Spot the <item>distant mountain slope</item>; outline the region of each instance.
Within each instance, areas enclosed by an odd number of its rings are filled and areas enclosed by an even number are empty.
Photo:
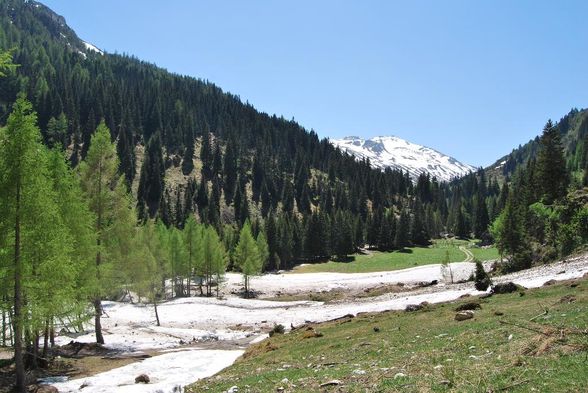
[[[584,109],[574,109],[560,119],[555,125],[559,131],[568,164],[568,167],[575,176],[580,176],[581,169],[585,167],[585,162],[588,158],[588,110]],[[527,163],[529,159],[536,158],[539,147],[539,135],[525,144],[513,149],[510,153],[500,158],[485,169],[487,175],[493,177],[500,179],[512,176],[518,167]]]
[[[428,173],[442,181],[448,181],[462,176],[476,169],[472,166],[468,165],[428,147],[419,145],[394,136],[381,136],[366,140],[354,136],[330,141],[342,150],[361,159],[365,158],[370,160],[371,165],[381,169],[390,168],[408,171],[412,178],[416,179],[421,173]]]

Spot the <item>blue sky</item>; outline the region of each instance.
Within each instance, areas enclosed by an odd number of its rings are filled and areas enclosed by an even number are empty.
[[[548,118],[559,119],[573,107],[588,107],[588,23],[588,1],[452,1],[293,1],[87,0],[45,0],[45,4],[63,16],[80,37],[109,52],[127,53],[179,73],[206,79],[248,101],[261,111],[293,118],[322,137],[395,135],[433,148],[476,166],[486,165],[538,134]]]

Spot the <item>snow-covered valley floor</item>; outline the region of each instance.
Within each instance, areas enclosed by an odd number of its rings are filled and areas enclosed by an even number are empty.
[[[92,376],[52,384],[62,392],[172,392],[198,379],[212,375],[233,363],[243,352],[247,346],[266,337],[266,332],[277,323],[289,328],[309,321],[320,322],[351,314],[403,309],[409,304],[417,304],[424,301],[435,303],[453,300],[465,294],[479,294],[471,283],[443,284],[440,264],[420,267],[390,272],[346,274],[328,273],[294,274],[290,273],[265,275],[252,280],[252,286],[268,298],[277,294],[295,294],[333,290],[352,291],[401,283],[407,286],[438,280],[438,284],[397,293],[388,293],[378,296],[348,299],[326,303],[310,301],[294,301],[286,302],[257,299],[243,299],[230,293],[240,289],[240,275],[228,274],[224,299],[194,297],[177,299],[163,303],[158,307],[162,327],[155,326],[155,315],[151,306],[114,302],[104,302],[105,314],[102,320],[107,347],[132,353],[149,351],[156,356]],[[547,280],[565,280],[583,276],[588,272],[588,254],[564,261],[494,278],[494,282],[512,281],[528,288],[542,286]],[[455,282],[469,277],[475,266],[471,263],[454,263],[452,267]],[[74,337],[63,335],[56,339],[60,345],[72,341],[91,342],[95,339],[92,332]],[[150,376],[151,384],[134,384],[134,377],[144,373]]]

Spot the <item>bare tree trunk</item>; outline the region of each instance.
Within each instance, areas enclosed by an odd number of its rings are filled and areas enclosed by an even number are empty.
[[[97,224],[97,231],[98,235],[96,241],[97,245],[96,264],[96,274],[98,283],[101,280],[99,268],[101,264],[101,253],[100,246],[101,248],[102,206],[102,161],[99,164],[98,189],[98,193]],[[99,344],[104,344],[104,339],[102,334],[101,319],[102,310],[100,294],[99,293],[95,295],[93,302],[95,314],[95,326],[96,342]]]
[[[35,332],[33,340],[33,344],[32,359],[31,363],[33,369],[38,369],[39,367],[39,361],[38,363],[39,355],[39,347],[40,337],[38,333],[39,332]]]
[[[101,321],[102,308],[101,304],[101,300],[99,297],[94,300],[95,320],[95,324],[96,342],[99,344],[104,344],[104,340],[102,332]]]
[[[156,319],[157,326],[160,326],[160,321],[158,313],[157,302],[156,298],[154,296],[154,302],[153,300],[154,306],[154,307]]]
[[[13,322],[14,330],[14,340],[16,379],[15,390],[20,393],[25,393],[25,375],[23,353],[23,339],[22,335],[23,331],[22,318],[22,290],[21,286],[22,274],[22,263],[20,253],[20,200],[21,198],[20,181],[17,181],[16,188],[15,228],[14,251],[14,314]]]
[[[7,327],[6,322],[6,311],[3,307],[2,312],[2,346],[6,346],[6,331]],[[3,298],[4,303],[6,303],[6,298],[4,295]]]
[[[45,323],[44,333],[44,337],[43,348],[42,357],[45,358],[47,357],[48,348],[49,340],[49,325],[50,327],[49,319],[47,319]]]
[[[51,319],[50,326],[50,341],[51,347],[54,347],[55,345],[55,332],[54,321],[55,320]]]
[[[189,258],[188,265],[187,291],[187,296],[190,297],[190,288],[192,269],[192,236],[190,236],[189,241]]]

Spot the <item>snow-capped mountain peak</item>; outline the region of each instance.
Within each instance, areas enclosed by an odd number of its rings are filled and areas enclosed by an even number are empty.
[[[422,173],[428,173],[441,181],[447,181],[464,175],[476,169],[472,166],[462,163],[455,159],[428,147],[416,144],[395,136],[380,136],[367,140],[354,136],[350,136],[341,139],[330,140],[335,146],[359,159],[368,158],[372,166],[383,169],[387,168],[400,169],[408,172],[414,180]]]

